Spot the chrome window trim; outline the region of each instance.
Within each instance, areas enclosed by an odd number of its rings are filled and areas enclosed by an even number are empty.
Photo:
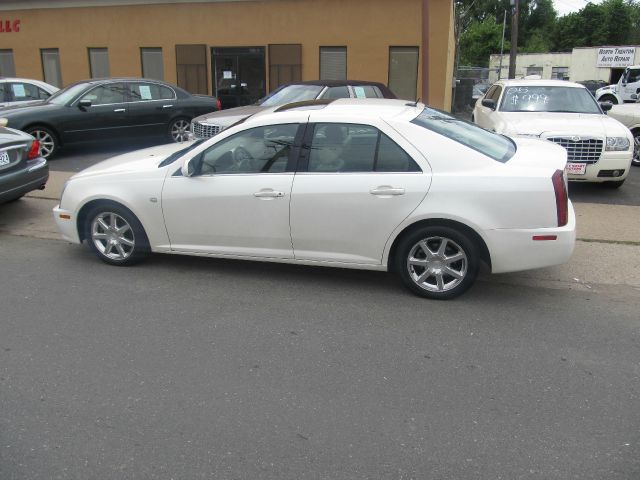
[[[177,100],[177,93],[171,86],[151,81],[125,81],[123,82],[125,85],[142,84],[151,84],[170,89],[173,93],[173,97],[166,99],[157,99],[143,100],[129,101],[124,103],[130,103],[153,102],[165,102]]]

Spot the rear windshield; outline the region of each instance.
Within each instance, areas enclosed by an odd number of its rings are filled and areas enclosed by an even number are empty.
[[[490,132],[471,123],[456,118],[445,112],[430,108],[424,108],[422,112],[411,122],[446,137],[481,153],[495,160],[503,163],[509,160],[516,152],[516,147],[514,142],[507,137]]]

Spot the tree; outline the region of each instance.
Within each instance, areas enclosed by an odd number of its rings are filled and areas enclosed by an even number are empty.
[[[471,23],[468,27],[462,34],[460,38],[460,65],[471,66],[480,66],[487,67],[489,63],[489,58],[492,53],[499,53],[502,36],[502,24],[497,24],[494,17],[488,17],[484,21]],[[508,49],[509,45],[505,42],[505,48]]]

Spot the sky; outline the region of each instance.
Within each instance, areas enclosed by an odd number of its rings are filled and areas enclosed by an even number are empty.
[[[585,7],[589,3],[588,0],[553,0],[554,7],[558,13],[559,16],[562,16],[572,12],[576,12]],[[599,0],[590,0],[594,3],[599,3]]]

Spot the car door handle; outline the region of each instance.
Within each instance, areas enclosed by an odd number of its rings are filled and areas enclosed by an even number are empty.
[[[119,113],[125,112],[127,110],[124,108],[118,108],[120,109],[115,109],[112,111]]]
[[[253,193],[254,197],[263,198],[280,198],[285,196],[284,192],[269,190],[263,190]]]
[[[167,104],[169,105],[163,105],[162,108],[164,109],[173,107],[173,105],[171,104]]]
[[[370,190],[370,194],[374,195],[383,196],[394,196],[401,195],[405,194],[405,188],[396,188],[389,186],[381,186],[374,189]]]

